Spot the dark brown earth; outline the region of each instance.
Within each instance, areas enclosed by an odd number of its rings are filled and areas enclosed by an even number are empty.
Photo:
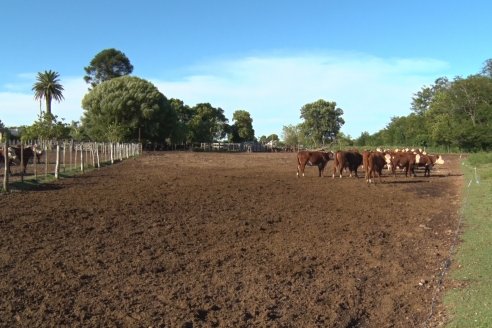
[[[306,178],[296,178],[296,156],[292,153],[223,153],[163,152],[149,154],[33,190],[0,195],[0,326],[5,327],[433,327],[441,325],[445,317],[441,303],[443,286],[441,278],[457,229],[462,181],[457,157],[444,157],[448,161],[428,179],[420,172],[418,178],[383,177],[384,183],[367,186],[363,179],[317,177],[317,168],[307,168]],[[331,175],[331,162],[324,174]]]

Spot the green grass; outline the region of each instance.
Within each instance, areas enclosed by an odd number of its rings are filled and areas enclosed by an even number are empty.
[[[45,174],[43,169],[43,172],[38,172],[36,179],[33,175],[25,176],[23,182],[19,181],[9,181],[9,190],[12,191],[35,190],[35,189],[46,188],[49,183],[56,181],[54,173]],[[59,175],[59,179],[61,179],[83,174],[79,167],[75,168],[60,169]],[[98,168],[88,165],[84,167],[84,174]],[[101,163],[101,168],[112,164],[108,162],[103,162],[105,163]]]
[[[461,236],[462,240],[453,259],[455,265],[448,278],[459,286],[447,291],[444,301],[451,316],[451,321],[447,324],[446,328],[487,327],[492,327],[492,154],[488,153],[471,154],[462,167],[465,178],[465,189],[463,194]]]

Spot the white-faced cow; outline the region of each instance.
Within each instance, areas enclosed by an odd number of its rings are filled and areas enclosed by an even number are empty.
[[[441,155],[429,155],[424,152],[425,153],[416,153],[415,156],[415,166],[424,168],[424,176],[430,177],[430,171],[436,163],[437,164],[444,164],[444,161]]]
[[[39,159],[43,151],[38,150],[35,146],[28,146],[23,148],[22,156],[23,168],[22,167],[24,175],[26,172],[27,165],[32,158],[34,163],[34,160],[35,155],[39,164]],[[21,147],[12,146],[8,148],[8,153],[10,161],[14,164],[19,165],[21,164]]]
[[[333,152],[313,151],[299,151],[297,154],[297,178],[301,172],[303,177],[306,166],[317,166],[319,170],[319,177],[321,177],[325,167],[329,160],[333,158]]]
[[[356,150],[352,151],[336,151],[334,158],[333,173],[332,177],[334,178],[336,173],[339,172],[340,179],[342,177],[342,173],[344,169],[349,169],[349,176],[352,177],[352,172],[357,178],[358,176],[357,171],[359,166],[363,163],[363,156]]]
[[[363,152],[363,158],[365,174],[365,178],[367,183],[371,183],[377,174],[380,182],[382,182],[381,178],[382,174],[383,168],[391,163],[391,154],[384,152],[377,151],[373,152]]]

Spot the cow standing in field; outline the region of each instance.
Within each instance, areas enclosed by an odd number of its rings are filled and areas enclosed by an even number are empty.
[[[391,168],[393,176],[396,177],[396,168],[401,168],[405,170],[405,176],[408,177],[409,173],[413,176],[416,177],[414,169],[415,163],[415,156],[416,155],[411,152],[393,152],[391,155]]]
[[[356,150],[354,151],[338,151],[335,153],[334,160],[333,173],[332,177],[334,178],[336,173],[339,172],[340,179],[342,177],[342,173],[344,169],[348,169],[350,173],[349,172],[349,176],[352,177],[352,172],[358,179],[358,175],[357,173],[358,167],[362,164],[363,160],[363,156]]]
[[[429,155],[424,152],[420,153],[416,153],[415,156],[415,166],[424,168],[424,177],[430,177],[430,171],[436,163],[437,164],[444,164],[444,161],[441,155]]]
[[[383,168],[391,163],[391,155],[385,152],[376,151],[374,152],[363,152],[363,158],[366,182],[369,183],[373,182],[372,180],[375,176],[377,174],[380,182],[382,182],[381,178],[382,174]]]
[[[42,153],[43,152],[36,149],[38,148],[29,146],[23,148],[22,156],[23,166],[23,172],[25,175],[26,171],[27,165],[32,158],[34,163],[34,157],[36,157],[39,164],[39,155],[40,157]],[[8,152],[9,158],[11,162],[17,165],[21,165],[21,148],[19,147],[11,146],[13,147],[8,147]]]
[[[299,151],[297,154],[297,177],[299,177],[299,173],[302,173],[302,176],[304,176],[305,166],[317,166],[319,170],[319,177],[321,177],[325,167],[329,160],[334,158],[332,152],[314,151]]]

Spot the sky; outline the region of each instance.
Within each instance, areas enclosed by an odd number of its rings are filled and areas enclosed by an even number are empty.
[[[321,99],[335,102],[343,111],[344,124],[341,131],[354,138],[365,132],[374,133],[384,128],[393,117],[410,115],[412,97],[424,87],[432,85],[437,78],[446,76],[451,79],[479,73],[485,61],[492,58],[491,21],[492,1],[414,0],[410,1],[380,0],[367,1],[355,0],[296,0],[207,0],[90,0],[78,1],[56,0],[1,0],[0,5],[0,120],[7,126],[31,125],[39,117],[40,103],[34,99],[32,88],[38,72],[52,70],[59,73],[65,99],[60,102],[53,101],[52,112],[67,123],[80,120],[84,113],[81,102],[89,87],[83,79],[84,69],[101,50],[113,48],[123,52],[134,66],[133,75],[151,82],[168,98],[179,98],[189,107],[203,102],[221,108],[231,124],[235,110],[247,110],[251,115],[256,136],[282,135],[283,126],[301,124],[300,111],[303,106]]]

